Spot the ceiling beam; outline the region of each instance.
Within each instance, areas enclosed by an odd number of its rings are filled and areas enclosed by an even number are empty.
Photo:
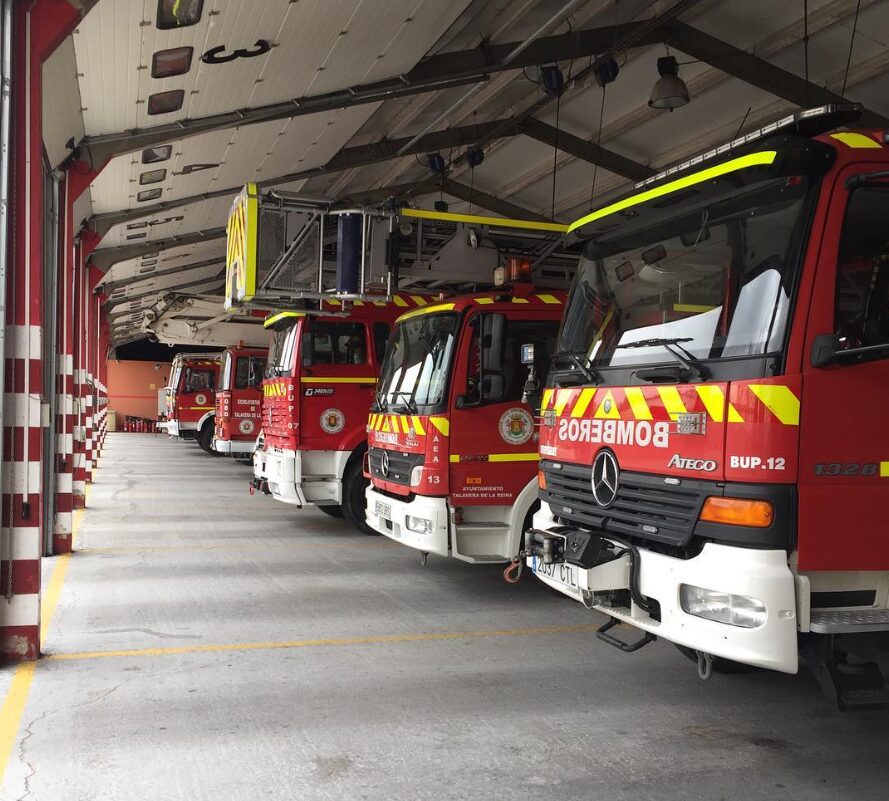
[[[628,35],[644,24],[634,22],[538,38],[505,66],[502,61],[521,44],[516,42],[493,45],[486,43],[469,50],[438,54],[422,60],[409,72],[387,80],[353,86],[325,94],[294,99],[265,106],[250,107],[208,117],[181,120],[163,125],[84,137],[78,145],[88,150],[93,163],[103,163],[114,156],[212,131],[289,118],[429,92],[484,81],[497,72],[592,56],[600,53],[617,39]],[[634,44],[641,46],[655,43],[663,37],[654,29],[648,30]]]
[[[403,153],[399,154],[399,150],[411,141],[412,137],[403,137],[343,148],[324,165],[284,175],[257,183],[261,189],[328,174],[374,164],[404,155],[418,154],[473,144],[486,136],[496,128],[504,128],[504,137],[518,133],[518,128],[506,119],[472,125],[461,126],[433,132],[424,136]],[[112,226],[144,217],[162,213],[197,202],[222,197],[234,197],[241,189],[241,185],[160,203],[125,210],[95,214],[86,223],[101,236],[105,236]]]
[[[116,290],[139,282],[161,278],[195,269],[206,267],[221,263],[225,260],[221,257],[218,257],[188,264],[165,270],[132,276],[102,283],[97,286],[97,291],[103,294],[109,295]]]
[[[226,234],[226,227],[220,227],[147,242],[142,242],[135,244],[96,249],[89,258],[93,265],[105,272],[116,263],[127,260],[156,254],[171,248],[224,238]]]
[[[491,212],[513,219],[552,222],[550,218],[489,194],[455,181],[445,179],[442,187],[444,192],[463,201],[471,203]]]
[[[539,141],[559,149],[575,157],[593,164],[597,164],[606,170],[634,181],[640,181],[655,174],[655,169],[623,156],[534,118],[529,118],[521,123],[521,132]]]
[[[749,53],[677,20],[673,20],[664,24],[661,29],[665,43],[696,59],[700,60],[742,81],[803,108],[828,104],[846,102],[841,96]],[[864,127],[887,127],[889,119],[866,108],[858,123]]]

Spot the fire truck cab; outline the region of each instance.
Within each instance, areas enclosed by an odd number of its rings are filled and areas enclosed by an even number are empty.
[[[659,637],[670,641],[698,663],[700,675],[741,663],[794,674],[802,656],[841,709],[887,704],[889,667],[889,428],[883,416],[889,379],[889,137],[882,131],[835,130],[854,119],[854,107],[826,107],[802,112],[637,185],[636,190],[575,222],[570,233],[584,244],[542,403],[539,497],[543,504],[525,538],[525,562],[541,580],[609,617],[598,637],[630,652]],[[639,631],[635,641],[611,631],[619,623]]]
[[[366,419],[373,397],[383,353],[395,319],[407,309],[422,308],[429,300],[424,296],[394,294],[389,300],[353,302],[347,314],[338,300],[321,301],[318,310],[287,310],[270,315],[264,324],[275,333],[263,385],[263,414],[261,443],[254,456],[254,486],[280,501],[298,506],[312,504],[335,516],[343,516],[358,528],[369,533],[364,518],[364,490],[367,482],[362,472],[362,461],[366,448]]]
[[[267,349],[245,347],[241,344],[223,351],[220,373],[220,383],[216,395],[215,429],[212,447],[215,452],[241,458],[252,456],[261,424],[262,383],[266,369]]]
[[[475,292],[403,314],[396,323],[384,361],[376,400],[368,421],[368,457],[367,522],[373,530],[420,551],[476,563],[507,561],[516,557],[530,513],[537,505],[537,432],[531,408],[523,399],[525,379],[521,355],[522,344],[533,343],[542,374],[553,349],[564,306],[564,292],[537,290],[529,283],[518,283],[495,292]]]
[[[174,356],[166,389],[166,421],[160,425],[172,436],[187,440],[196,440],[202,449],[210,454],[214,428],[215,404],[215,394],[218,383],[222,354],[212,353],[181,353]]]

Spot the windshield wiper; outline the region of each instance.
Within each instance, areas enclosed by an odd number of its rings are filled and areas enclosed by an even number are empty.
[[[566,350],[562,350],[554,353],[552,359],[555,364],[560,358],[565,357],[571,361],[578,369],[589,383],[598,385],[601,381],[600,374],[582,361],[577,352]]]
[[[651,338],[615,346],[620,349],[629,348],[654,347],[662,347],[666,350],[691,374],[696,375],[702,380],[707,380],[710,376],[710,371],[702,361],[687,350],[681,343],[693,341],[693,337],[683,337],[679,338]]]
[[[413,395],[411,392],[403,390],[398,390],[387,394],[395,396],[405,396],[406,400],[403,405],[413,414],[418,414],[418,408],[414,400]]]

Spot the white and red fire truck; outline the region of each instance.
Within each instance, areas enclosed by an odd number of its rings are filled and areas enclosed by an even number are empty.
[[[212,447],[215,452],[239,458],[252,457],[261,423],[262,381],[266,370],[267,349],[244,347],[243,342],[235,347],[227,348],[222,355],[219,387],[216,393],[215,429]]]
[[[254,457],[254,487],[283,502],[301,506],[311,503],[332,516],[343,516],[360,530],[371,533],[364,520],[364,492],[367,482],[361,469],[367,441],[366,422],[385,346],[396,318],[406,310],[422,308],[429,302],[429,296],[393,294],[388,300],[352,302],[347,314],[337,299],[322,301],[314,312],[289,310],[270,315],[264,324],[275,333],[263,387],[262,435]]]
[[[794,674],[802,654],[832,698],[846,710],[887,703],[889,623],[889,428],[882,415],[889,383],[889,134],[884,131],[836,129],[854,120],[854,107],[826,107],[797,114],[637,185],[633,192],[577,220],[570,231],[584,246],[542,403],[539,486],[542,506],[526,536],[526,562],[541,580],[609,617],[598,636],[630,652],[660,636],[697,661],[700,675],[741,663]],[[639,640],[614,633],[618,623],[639,631]]]
[[[215,397],[221,362],[221,353],[181,353],[174,356],[166,389],[166,420],[158,424],[172,436],[187,440],[196,440],[202,449],[208,453],[212,453],[211,446],[214,431]]]
[[[517,556],[533,509],[537,509],[537,434],[531,408],[522,400],[525,382],[520,349],[523,344],[533,344],[542,373],[553,348],[564,308],[565,292],[535,289],[532,283],[517,283],[489,292],[477,292],[451,298],[445,302],[406,312],[398,320],[387,350],[375,403],[368,420],[367,521],[371,528],[426,555],[430,553],[476,563],[509,561]]]

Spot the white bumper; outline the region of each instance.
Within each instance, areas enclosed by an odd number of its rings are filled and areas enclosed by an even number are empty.
[[[446,498],[440,497],[415,496],[412,501],[396,499],[376,491],[371,483],[366,490],[366,519],[369,526],[379,533],[401,543],[426,553],[449,557],[449,540],[448,533],[449,511]],[[432,529],[430,533],[418,533],[407,528],[407,515],[431,521]],[[389,511],[390,520],[376,512],[381,508]]]
[[[697,557],[683,560],[640,549],[639,588],[642,595],[656,599],[660,605],[660,620],[655,620],[634,604],[632,609],[597,606],[598,610],[632,626],[689,648],[743,663],[794,674],[798,669],[797,616],[794,578],[788,566],[786,552],[778,550],[758,550],[707,543]],[[681,583],[756,598],[764,603],[767,611],[766,623],[756,628],[745,628],[716,622],[688,614],[680,607],[680,587]],[[580,601],[582,589],[601,586],[596,572],[608,568],[608,564],[588,570],[577,568],[578,588],[570,588],[555,578],[538,575],[541,580],[572,598]],[[545,505],[534,517],[534,527],[544,531],[555,525],[549,510]],[[533,560],[529,558],[526,562],[530,568]]]
[[[351,452],[343,451],[296,451],[272,448],[257,452],[254,456],[254,476],[266,481],[269,492],[276,500],[299,506],[307,504],[320,505],[337,505],[342,503],[342,475]]]
[[[221,440],[214,438],[212,444],[212,449],[219,453],[230,455],[248,455],[252,454],[255,446],[255,441]]]

